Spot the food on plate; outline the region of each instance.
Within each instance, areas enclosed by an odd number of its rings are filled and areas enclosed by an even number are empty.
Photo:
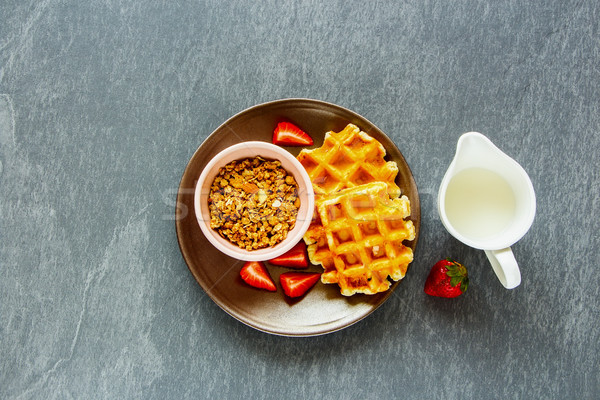
[[[313,144],[313,140],[310,136],[295,125],[289,122],[280,122],[276,127],[274,131],[273,136],[272,142],[277,145],[290,146],[309,146]]]
[[[385,160],[386,151],[382,144],[353,124],[348,124],[341,132],[327,132],[322,146],[314,149],[303,149],[297,157],[300,162],[305,168],[313,184],[314,189],[317,196],[336,192],[343,189],[377,181],[386,183],[390,197],[395,198],[400,196],[400,188],[396,185],[395,180],[398,170],[397,163]]]
[[[432,268],[426,280],[424,288],[425,293],[432,296],[450,298],[458,297],[467,290],[469,281],[467,269],[461,264],[449,258],[437,262]]]
[[[412,240],[416,236],[413,222],[404,220],[410,215],[410,205],[407,196],[392,199],[388,196],[386,184],[382,182],[373,182],[368,184],[346,189],[321,201],[317,208],[323,227],[324,239],[308,247],[311,260],[321,264],[324,269],[321,279],[323,283],[337,283],[343,295],[349,296],[356,293],[373,294],[385,291],[391,286],[388,277],[395,281],[402,279],[405,275],[409,264],[413,259],[413,251],[402,243],[406,240]]]
[[[223,237],[243,249],[252,250],[273,246],[285,239],[295,225],[300,203],[298,195],[298,185],[292,175],[282,167],[280,161],[255,157],[232,161],[220,169],[211,186],[208,200],[210,216],[210,227],[218,232]]]
[[[280,282],[284,292],[287,296],[293,298],[302,296],[318,282],[320,277],[320,273],[300,272],[288,272],[280,274]]]
[[[401,190],[395,182],[398,171],[396,162],[385,160],[386,151],[382,144],[353,124],[348,124],[341,132],[327,132],[322,146],[315,149],[303,149],[297,158],[308,172],[315,191],[315,202],[316,208],[311,225],[304,236],[310,261],[314,264],[321,264],[325,270],[320,279],[324,283],[337,283],[343,295],[352,295],[356,293],[373,294],[387,290],[391,285],[388,277],[395,281],[403,278],[413,257],[412,249],[402,243],[414,239],[415,231],[412,221],[406,219],[410,216],[410,202],[406,196],[401,196]]]
[[[297,157],[300,162],[305,168],[311,180],[315,193],[315,207],[328,195],[349,188],[372,182],[383,182],[387,184],[388,193],[391,198],[398,198],[401,192],[395,181],[398,170],[397,163],[384,160],[386,152],[382,144],[352,124],[348,124],[341,132],[328,132],[321,147],[314,149],[303,149]],[[314,212],[310,227],[303,238],[309,246],[309,257],[311,250],[311,245],[324,240],[323,227],[320,220],[318,212]]]
[[[306,244],[302,241],[301,241],[291,249],[282,255],[268,261],[270,264],[292,268],[308,268],[308,261],[306,251]]]
[[[240,275],[243,280],[248,284],[256,288],[263,289],[270,291],[276,291],[276,287],[264,263],[255,261],[245,263],[240,271]]]

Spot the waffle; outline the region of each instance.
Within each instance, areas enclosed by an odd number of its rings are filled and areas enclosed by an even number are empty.
[[[406,196],[400,197],[401,192],[395,181],[398,171],[397,163],[384,160],[386,153],[382,144],[352,124],[348,124],[341,132],[328,132],[320,149],[303,149],[297,157],[307,171],[311,179],[315,193],[315,212],[310,226],[304,237],[308,247],[309,258],[313,264],[321,264],[324,269],[321,279],[323,283],[338,283],[343,294],[348,296],[357,293],[373,294],[387,290],[390,286],[388,276],[397,281],[405,275],[408,264],[412,261],[412,250],[403,245],[401,241],[414,239],[415,232],[412,222],[403,220],[410,214],[410,204]],[[357,199],[363,199],[367,207],[357,207]],[[337,208],[341,211],[333,218],[329,211]]]
[[[404,278],[408,265],[413,259],[412,249],[403,245],[403,241],[415,239],[415,231],[412,221],[404,221],[410,214],[410,203],[406,196],[392,199],[388,196],[387,185],[382,182],[374,182],[343,190],[322,200],[317,207],[322,224],[323,236],[309,246],[308,251],[311,261],[322,265],[324,269],[321,279],[323,283],[338,283],[343,295],[348,296],[358,293],[373,294],[388,290],[391,284],[388,277],[395,281]]]
[[[391,198],[396,198],[400,196],[401,192],[395,181],[398,170],[397,164],[392,161],[384,161],[386,151],[382,144],[352,124],[348,124],[341,132],[327,132],[322,146],[314,149],[303,149],[297,157],[306,170],[311,180],[315,194],[315,210],[310,226],[304,237],[305,242],[309,245],[316,243],[323,243],[324,239],[323,227],[316,207],[326,195],[345,189],[371,182],[386,182],[388,193]]]
[[[395,181],[398,170],[397,163],[383,160],[386,152],[382,144],[352,124],[348,124],[341,132],[327,132],[323,144],[320,148],[310,149],[303,149],[297,157],[306,170],[313,184],[314,191],[317,196],[337,192],[341,190],[372,182],[382,182],[386,183],[390,198],[399,197],[401,192]]]

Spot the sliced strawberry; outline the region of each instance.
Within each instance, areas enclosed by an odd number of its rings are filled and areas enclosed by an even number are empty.
[[[300,242],[287,252],[273,259],[268,262],[274,265],[282,266],[299,269],[308,267],[308,260],[306,250],[306,245],[304,241],[300,241]]]
[[[321,274],[319,273],[297,272],[287,272],[280,275],[280,282],[285,294],[290,297],[299,297],[303,295],[319,281]]]
[[[252,286],[260,289],[264,289],[270,291],[276,291],[276,287],[267,270],[265,265],[261,262],[252,261],[245,263],[240,272],[241,278],[248,284]]]
[[[309,135],[293,124],[289,122],[282,122],[277,125],[274,131],[272,142],[277,145],[294,146],[309,146],[313,144],[313,139]]]

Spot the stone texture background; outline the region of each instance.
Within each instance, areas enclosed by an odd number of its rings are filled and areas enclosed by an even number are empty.
[[[356,1],[140,1],[8,0],[0,6],[0,398],[294,398],[522,398],[593,399],[599,394],[599,308],[600,118],[600,3],[593,1]],[[248,328],[221,311],[194,281],[180,254],[174,228],[175,199],[179,180],[191,155],[209,133],[233,114],[255,104],[286,97],[306,97],[333,102],[364,115],[392,137],[410,164],[422,196],[422,229],[415,260],[403,284],[385,304],[366,319],[342,331],[315,338],[274,337]],[[528,170],[538,194],[538,213],[531,231],[513,248],[522,269],[523,283],[510,292],[499,285],[482,252],[462,246],[445,232],[437,215],[434,197],[460,134],[472,130],[484,133]],[[469,265],[472,285],[466,295],[452,301],[426,297],[421,288],[433,262],[450,255]]]

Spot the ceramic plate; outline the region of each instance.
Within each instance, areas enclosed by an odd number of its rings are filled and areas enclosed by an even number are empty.
[[[194,211],[194,190],[196,182],[204,167],[212,157],[225,148],[240,142],[252,140],[271,142],[274,128],[281,121],[291,121],[313,137],[315,147],[321,147],[326,131],[341,131],[348,123],[352,123],[381,142],[387,151],[387,159],[397,162],[399,170],[396,182],[411,203],[412,213],[411,217],[416,229],[416,238],[406,244],[414,250],[418,239],[420,223],[420,206],[417,188],[410,170],[399,149],[385,134],[369,121],[354,112],[336,105],[320,101],[305,99],[285,99],[258,105],[245,110],[232,117],[215,130],[200,146],[189,161],[182,177],[177,197],[176,216],[176,230],[181,252],[193,276],[210,298],[225,311],[238,320],[254,328],[269,333],[288,336],[308,336],[324,334],[344,328],[366,317],[384,302],[401,282],[395,282],[387,292],[374,295],[355,295],[347,298],[340,294],[338,286],[319,283],[301,299],[290,299],[285,297],[279,285],[279,275],[289,269],[268,265],[269,272],[278,286],[278,292],[269,292],[255,289],[245,284],[238,275],[243,262],[231,258],[220,252],[209,243],[199,228]],[[307,271],[322,272],[322,267],[311,265]],[[287,147],[292,154],[297,155],[302,148]]]

